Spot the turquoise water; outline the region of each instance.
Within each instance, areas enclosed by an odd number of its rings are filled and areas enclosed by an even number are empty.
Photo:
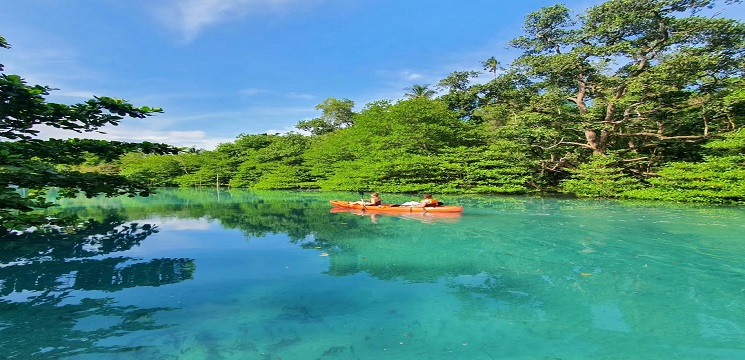
[[[93,230],[60,238],[26,238],[20,241],[0,240],[0,355],[12,359],[581,359],[745,359],[745,208],[508,197],[439,197],[447,203],[464,205],[464,214],[454,217],[427,215],[391,216],[329,211],[328,199],[354,199],[357,194],[172,190],[165,189],[153,197],[60,201],[64,211],[100,221]],[[407,197],[386,195],[384,201],[403,202]]]

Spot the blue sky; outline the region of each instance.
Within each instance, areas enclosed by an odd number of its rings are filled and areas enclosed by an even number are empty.
[[[453,71],[482,70],[480,62],[492,56],[506,64],[517,55],[506,43],[520,34],[525,14],[560,1],[338,0],[3,0],[0,16],[0,33],[14,47],[0,50],[0,60],[7,72],[22,75],[29,83],[45,85],[60,89],[52,94],[51,101],[75,104],[96,95],[124,98],[136,105],[162,107],[165,112],[144,120],[127,119],[118,127],[104,127],[105,135],[65,133],[49,128],[42,133],[46,138],[89,137],[123,141],[148,141],[210,149],[223,142],[232,142],[241,133],[250,134],[295,131],[294,124],[321,115],[314,107],[328,97],[352,99],[358,110],[371,101],[402,98],[406,88],[414,84],[435,84]],[[580,0],[563,2],[577,13],[600,0]],[[723,16],[742,19],[742,5],[724,11]]]

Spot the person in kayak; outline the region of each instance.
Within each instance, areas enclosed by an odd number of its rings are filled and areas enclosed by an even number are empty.
[[[369,201],[362,200],[354,202],[349,203],[352,204],[356,204],[368,206],[377,206],[382,204],[382,200],[377,192],[373,192]]]
[[[420,201],[410,201],[402,204],[399,206],[408,206],[427,207],[431,207],[438,206],[439,202],[429,194],[424,194],[424,199]]]
[[[430,194],[424,194],[424,198],[420,203],[421,206],[426,207],[434,207],[439,205],[439,201],[431,196]]]

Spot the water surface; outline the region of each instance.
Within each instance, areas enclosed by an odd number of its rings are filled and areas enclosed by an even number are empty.
[[[0,239],[0,350],[9,359],[628,359],[745,359],[745,212],[744,208],[510,197],[437,197],[466,208],[462,216],[392,215],[330,211],[328,199],[354,199],[356,194],[300,192],[261,192],[163,189],[155,197],[60,201],[65,212],[98,221],[91,231],[54,238],[30,237],[14,241]],[[401,202],[412,199],[388,194],[384,201]]]

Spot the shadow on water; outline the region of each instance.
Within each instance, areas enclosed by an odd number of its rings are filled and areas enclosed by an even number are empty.
[[[0,345],[6,358],[14,359],[55,358],[90,352],[105,354],[133,350],[119,346],[105,346],[97,344],[104,339],[138,331],[165,328],[169,325],[157,324],[153,317],[156,313],[174,309],[162,307],[145,308],[118,304],[110,294],[124,289],[145,286],[158,286],[180,282],[193,278],[194,266],[192,259],[178,258],[141,259],[117,256],[117,254],[131,249],[159,230],[151,224],[128,223],[110,208],[100,220],[92,222],[90,227],[75,233],[40,236],[26,235],[17,238],[0,240]],[[105,325],[92,325],[102,321]]]

